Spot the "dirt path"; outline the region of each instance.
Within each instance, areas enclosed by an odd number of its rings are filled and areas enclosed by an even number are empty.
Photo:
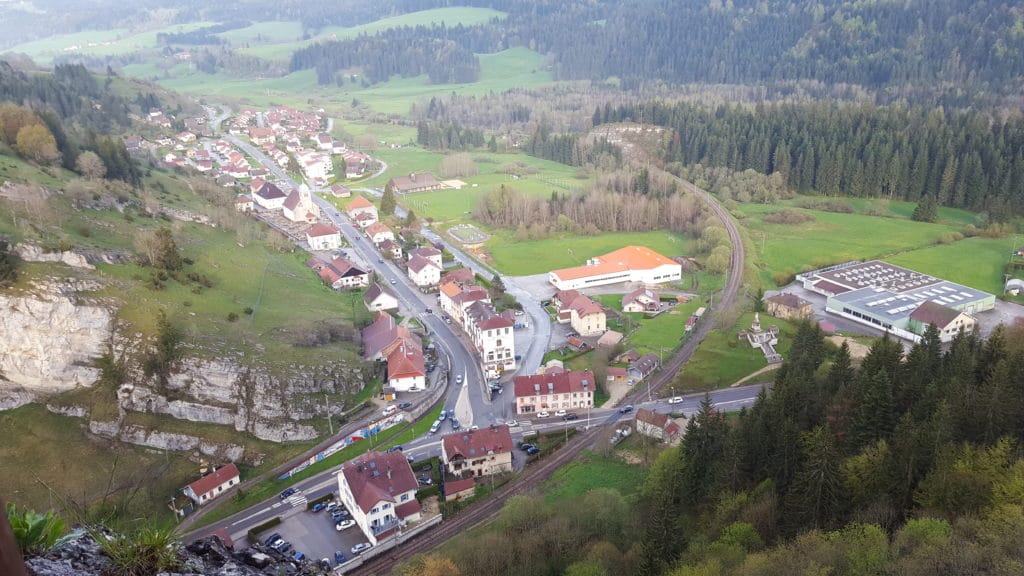
[[[861,359],[867,356],[870,349],[870,347],[851,338],[835,335],[825,338],[829,341],[833,343],[837,346],[841,346],[844,341],[846,342],[849,348],[851,359]]]
[[[729,386],[732,387],[736,387],[752,379],[761,374],[772,371],[778,368],[781,365],[768,365],[742,378]]]

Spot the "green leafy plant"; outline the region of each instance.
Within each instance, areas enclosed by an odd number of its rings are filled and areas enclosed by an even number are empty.
[[[29,509],[19,509],[13,504],[7,504],[8,521],[10,524],[16,541],[23,554],[36,554],[44,552],[53,546],[65,532],[66,526],[64,520],[56,516],[51,512],[41,514]]]
[[[93,538],[98,542],[105,555],[109,557],[113,566],[111,573],[120,576],[146,576],[162,572],[172,571],[181,564],[179,554],[180,543],[176,538],[173,528],[148,526],[130,532],[112,535],[100,534],[93,534]]]

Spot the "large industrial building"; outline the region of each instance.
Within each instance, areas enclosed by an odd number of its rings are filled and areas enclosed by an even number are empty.
[[[826,311],[888,332],[916,343],[929,324],[935,324],[943,341],[950,341],[960,330],[971,331],[975,325],[974,314],[992,309],[995,304],[995,296],[978,290],[880,261],[874,260],[866,262],[850,262],[796,275],[804,288],[827,297]]]
[[[646,284],[655,284],[680,280],[682,276],[682,265],[646,247],[640,246],[627,246],[607,254],[589,259],[585,265],[571,268],[549,271],[549,281],[559,290],[579,289],[623,282],[642,282]]]

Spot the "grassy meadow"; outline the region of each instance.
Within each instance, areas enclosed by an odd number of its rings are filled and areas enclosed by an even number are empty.
[[[1009,260],[1012,252],[1018,245],[1015,237],[995,238],[974,237],[965,239],[949,244],[937,245],[901,253],[888,258],[888,262],[996,294],[1001,294],[1003,290],[1003,276],[1004,266]]]
[[[489,253],[489,263],[505,274],[515,276],[545,273],[551,270],[581,265],[589,258],[612,251],[627,245],[641,245],[646,246],[669,257],[689,253],[689,240],[680,235],[663,231],[628,233],[609,233],[596,236],[560,236],[537,240],[516,241],[513,232],[503,230],[495,233],[485,245]]]
[[[158,48],[157,35],[161,33],[183,33],[214,24],[210,22],[194,22],[174,25],[142,31],[135,31],[124,28],[107,30],[85,31],[71,34],[59,35],[14,46],[5,52],[27,54],[40,64],[50,64],[57,56],[69,54],[85,54],[93,56],[111,56],[128,54],[134,52]],[[79,47],[73,51],[68,49],[72,47]]]

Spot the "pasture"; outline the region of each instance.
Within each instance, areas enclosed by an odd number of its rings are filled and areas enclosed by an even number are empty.
[[[4,52],[28,54],[39,64],[50,64],[56,56],[72,54],[85,54],[95,56],[121,55],[158,48],[157,35],[161,33],[177,33],[188,32],[214,23],[211,22],[195,22],[184,24],[180,24],[142,31],[134,31],[124,28],[105,30],[96,30],[60,35],[17,45]]]
[[[485,245],[491,257],[490,264],[504,274],[515,276],[545,273],[551,270],[582,265],[591,257],[607,253],[627,245],[639,245],[646,246],[668,257],[691,253],[688,239],[680,235],[663,231],[608,233],[595,236],[579,236],[563,235],[537,240],[516,240],[512,231],[502,230],[494,232],[491,239]]]
[[[1014,237],[996,238],[973,237],[949,244],[937,245],[901,253],[888,258],[888,262],[998,295],[1003,292],[1003,281],[1004,265],[1009,261],[1011,253],[1017,246]]]

